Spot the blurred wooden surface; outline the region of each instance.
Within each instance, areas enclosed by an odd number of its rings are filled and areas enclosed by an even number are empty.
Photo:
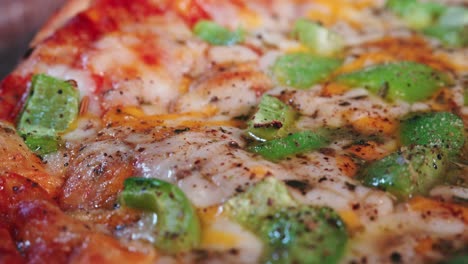
[[[50,16],[62,5],[65,0],[0,0],[0,10],[2,15],[0,17],[0,79],[10,72],[27,49],[29,42],[35,33]]]

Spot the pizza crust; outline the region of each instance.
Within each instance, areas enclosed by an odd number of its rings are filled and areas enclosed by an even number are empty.
[[[89,7],[93,0],[68,0],[61,8],[52,15],[40,30],[34,37],[30,44],[31,47],[33,47],[44,40],[48,37],[52,35],[57,29],[64,25],[67,21],[73,17],[78,13],[84,10]]]

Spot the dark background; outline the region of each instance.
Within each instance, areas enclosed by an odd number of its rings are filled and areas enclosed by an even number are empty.
[[[44,24],[48,17],[52,15],[60,6],[66,0],[0,0],[0,74],[0,80],[4,78],[14,67],[18,62],[22,55],[26,52],[29,42],[32,38],[37,30]]]

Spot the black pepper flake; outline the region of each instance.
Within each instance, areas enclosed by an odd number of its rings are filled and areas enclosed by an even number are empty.
[[[141,147],[136,150],[141,153],[141,152],[145,151],[145,148]]]
[[[184,132],[186,132],[190,130],[190,128],[186,127],[185,128],[175,129],[174,132],[176,134],[180,134]]]
[[[12,129],[7,127],[3,127],[3,132],[7,133],[8,134],[15,134],[15,131]]]
[[[330,148],[321,148],[320,147],[319,152],[327,156],[329,156],[334,157],[336,153],[336,151],[334,149]],[[324,159],[328,160],[328,158],[326,158]]]
[[[311,189],[312,187],[307,181],[295,180],[285,180],[284,183],[290,187],[298,190],[304,195],[307,191]]]
[[[389,83],[387,82],[386,81],[378,91],[377,94],[382,98],[386,98],[388,94],[389,88]]]
[[[402,263],[402,258],[401,254],[397,252],[393,252],[390,256],[390,259],[392,263]]]
[[[271,128],[278,129],[282,128],[283,124],[279,121],[278,120],[274,120],[268,123],[258,123],[254,124],[254,128]]]
[[[350,191],[355,191],[356,187],[357,186],[348,182],[345,182],[345,184],[346,188]]]
[[[240,147],[238,143],[234,141],[230,141],[228,144],[229,147],[234,148],[239,148]]]
[[[327,180],[327,178],[326,177],[322,177],[317,181],[320,183]]]
[[[236,192],[239,193],[243,192],[243,188],[241,186],[237,186],[235,189]]]
[[[272,206],[273,204],[273,199],[270,198],[270,196],[267,200],[267,204],[268,206]]]
[[[365,99],[369,96],[365,95],[361,95],[359,96],[353,97],[350,99],[356,100],[360,100]]]
[[[249,117],[248,115],[238,115],[240,116],[235,116],[233,119],[235,120],[246,121],[250,118]]]

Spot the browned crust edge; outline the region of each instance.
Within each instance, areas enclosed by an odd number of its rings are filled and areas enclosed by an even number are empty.
[[[56,30],[62,26],[71,18],[75,15],[84,10],[91,5],[93,0],[68,0],[63,6],[52,15],[36,34],[32,41],[31,40],[30,46],[33,47],[47,38],[53,34]]]

